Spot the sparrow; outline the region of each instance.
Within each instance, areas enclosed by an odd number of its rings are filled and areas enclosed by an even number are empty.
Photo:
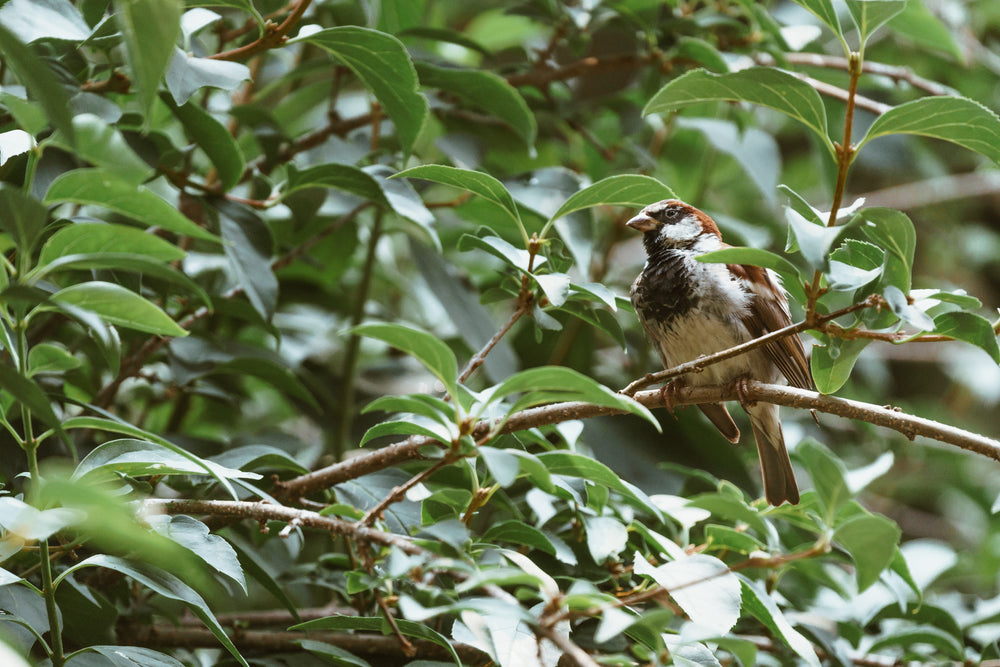
[[[668,199],[647,206],[625,224],[642,233],[647,262],[631,288],[631,300],[643,329],[667,368],[732,347],[791,324],[787,298],[775,273],[757,266],[697,262],[697,256],[731,246],[724,243],[717,225],[707,214],[677,199]],[[774,384],[783,378],[796,387],[812,389],[813,385],[803,345],[797,336],[790,335],[738,356],[706,367],[703,371],[682,380],[691,385],[727,384],[750,378]],[[798,489],[785,445],[777,405],[762,403],[751,404],[740,401],[749,416],[760,459],[766,500],[772,505],[799,502]],[[741,434],[723,402],[698,406],[725,438],[737,444]]]

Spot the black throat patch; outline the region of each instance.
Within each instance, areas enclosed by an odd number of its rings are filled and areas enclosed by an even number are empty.
[[[648,257],[648,261],[634,287],[632,297],[633,305],[639,317],[646,321],[653,321],[663,325],[677,317],[681,316],[698,307],[699,297],[695,292],[690,269],[685,262],[685,257],[690,254],[673,248],[664,248],[660,245]]]

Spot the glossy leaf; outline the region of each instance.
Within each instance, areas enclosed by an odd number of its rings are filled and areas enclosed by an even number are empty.
[[[694,104],[716,101],[741,101],[768,107],[785,114],[803,123],[817,134],[833,154],[833,147],[827,134],[827,121],[825,108],[816,90],[807,83],[786,72],[772,68],[756,67],[728,74],[714,74],[704,70],[693,70],[671,81],[652,97],[643,110],[644,115],[675,111]]]
[[[556,552],[555,547],[550,539],[540,530],[522,522],[514,520],[508,520],[491,526],[483,535],[483,540],[508,542],[538,549],[554,556]]]
[[[276,308],[278,293],[278,282],[271,267],[273,248],[273,241],[270,230],[266,223],[247,207],[224,200],[213,201],[219,212],[220,234],[224,242],[224,249],[230,268],[253,307],[266,320],[270,320]]]
[[[907,296],[903,294],[901,290],[893,285],[890,285],[885,288],[883,295],[892,312],[903,321],[907,322],[921,331],[928,331],[933,329],[934,323],[932,319],[922,310],[916,306],[909,303]]]
[[[623,480],[608,467],[592,458],[574,452],[564,451],[543,452],[536,457],[546,468],[550,474],[581,478],[607,487],[618,492],[643,506],[655,515],[660,515],[659,510],[643,492]]]
[[[984,318],[974,313],[962,312],[946,312],[934,318],[934,330],[936,334],[952,337],[969,343],[981,348],[988,353],[995,363],[1000,364],[1000,347],[998,347],[997,336],[992,324]]]
[[[996,163],[1000,163],[1000,117],[990,109],[970,99],[958,97],[937,96],[922,98],[896,106],[879,116],[871,126],[858,148],[876,138],[892,134],[909,133],[949,141],[979,153]]]
[[[244,175],[245,161],[241,151],[233,136],[227,128],[197,104],[189,102],[180,105],[174,104],[168,96],[164,95],[163,98],[174,114],[183,125],[192,142],[203,150],[214,165],[223,189],[228,190],[235,186]]]
[[[51,185],[45,197],[45,204],[70,203],[97,206],[132,218],[148,226],[157,226],[169,231],[206,240],[219,240],[215,236],[186,217],[169,203],[145,187],[136,185],[108,171],[96,169],[75,169],[60,175]]]
[[[863,44],[867,41],[870,35],[904,9],[907,4],[907,0],[846,0],[846,4],[854,22],[858,29],[861,36],[861,40]]]
[[[84,113],[75,115],[72,120],[74,141],[66,141],[62,133],[57,134],[45,143],[54,145],[69,151],[75,151],[77,156],[96,167],[104,169],[122,179],[136,184],[149,179],[156,171],[135,153],[118,130],[94,114]]]
[[[68,0],[50,0],[46,3],[35,0],[10,0],[0,10],[0,23],[26,42],[30,43],[40,39],[48,39],[75,42],[82,42],[90,36],[90,30],[80,13]]]
[[[417,63],[417,70],[421,84],[433,88],[438,88],[455,95],[474,108],[478,108],[506,122],[528,147],[533,147],[537,130],[535,117],[519,92],[502,77],[490,71],[440,67],[426,63]]]
[[[246,581],[236,553],[226,540],[219,536],[211,534],[208,528],[204,523],[188,516],[181,515],[177,516],[158,515],[146,518],[153,530],[192,552],[208,566],[237,583],[245,593],[247,592]]]
[[[832,538],[850,554],[855,564],[859,592],[863,592],[877,581],[882,571],[888,567],[894,558],[901,534],[900,528],[891,520],[879,515],[864,514],[854,517],[837,527]]]
[[[192,613],[202,621],[219,641],[239,663],[245,667],[250,667],[212,613],[204,599],[196,591],[174,575],[149,565],[109,555],[97,554],[71,566],[60,575],[60,580],[71,573],[85,567],[102,567],[117,571],[130,577],[164,597],[184,603]]]
[[[74,139],[74,133],[68,95],[44,60],[38,58],[32,50],[23,43],[6,27],[0,22],[0,52],[4,57],[5,63],[29,92],[41,105],[50,123],[67,137],[72,145]]]
[[[722,635],[730,631],[740,617],[741,601],[741,585],[737,575],[729,570],[726,564],[714,557],[702,554],[693,555],[652,567],[640,553],[636,553],[634,563],[634,574],[650,577],[667,591],[671,597],[693,622],[710,630],[714,634]]]
[[[653,177],[636,174],[624,174],[607,177],[583,189],[569,197],[565,202],[550,218],[549,224],[576,211],[592,207],[610,205],[632,206],[640,208],[664,199],[676,198],[672,190]]]
[[[449,347],[439,339],[431,334],[414,328],[398,324],[387,324],[374,323],[361,325],[352,329],[352,333],[382,341],[416,358],[442,382],[454,400],[458,394],[457,382],[458,370],[456,357]]]
[[[160,81],[174,52],[176,39],[180,33],[180,20],[184,5],[178,0],[115,0],[115,17],[123,36],[132,77],[138,88],[138,97],[144,113],[148,116],[156,97]]]
[[[207,58],[199,58],[175,48],[171,56],[165,78],[170,95],[176,105],[185,106],[193,95],[205,87],[219,88],[228,91],[233,91],[245,81],[251,79],[250,69],[241,63]],[[201,144],[202,148],[208,148],[208,146]]]
[[[172,319],[157,306],[143,297],[119,285],[100,281],[91,281],[72,285],[57,292],[51,297],[53,301],[67,304],[88,310],[100,316],[103,320],[112,324],[153,334],[172,336],[187,336],[188,332],[175,323]]]
[[[844,340],[834,338],[826,345],[813,345],[810,363],[811,373],[817,389],[821,394],[834,394],[846,383],[857,360],[861,353],[870,341],[865,339]]]
[[[84,222],[77,222],[59,229],[43,244],[39,258],[39,265],[46,265],[64,256],[95,254],[111,252],[139,254],[163,262],[175,261],[183,258],[186,253],[176,246],[154,235],[127,225]]]
[[[705,263],[719,263],[749,265],[757,266],[773,270],[782,278],[785,289],[800,303],[805,303],[805,295],[798,269],[784,257],[763,249],[741,248],[727,248],[706,253],[697,257],[697,261]]]
[[[13,367],[5,363],[0,363],[0,388],[9,394],[31,412],[32,415],[54,430],[62,435],[64,440],[68,440],[64,435],[60,421],[56,415],[48,398],[39,386],[30,378],[23,376]]]
[[[41,373],[57,373],[81,367],[82,362],[71,354],[64,348],[54,343],[38,343],[30,349],[28,356],[29,377]]]
[[[330,163],[307,168],[300,171],[291,163],[288,168],[288,177],[281,196],[286,197],[297,191],[312,187],[335,188],[387,208],[389,204],[375,178],[358,167],[336,163]]]
[[[861,210],[858,215],[869,223],[861,228],[871,240],[886,251],[883,269],[883,284],[895,286],[906,294],[910,290],[913,261],[916,243],[916,234],[912,222],[904,213],[889,208],[869,208]]]
[[[423,165],[407,169],[394,175],[394,177],[418,178],[456,187],[463,189],[484,198],[502,209],[521,227],[521,220],[515,203],[510,194],[500,181],[487,173],[442,165]]]
[[[396,127],[404,152],[411,151],[428,113],[428,102],[418,91],[418,78],[413,64],[404,46],[395,37],[378,31],[357,26],[340,26],[315,32],[299,40],[313,44],[327,50],[351,70],[375,96]]]
[[[43,231],[48,215],[46,209],[38,200],[26,195],[20,190],[7,183],[0,183],[0,229],[8,233],[22,252],[30,255]]]
[[[832,0],[793,0],[798,4],[811,12],[825,24],[843,43],[843,32],[835,9]]]
[[[742,584],[742,609],[756,618],[768,628],[774,635],[778,637],[802,659],[804,663],[810,667],[820,667],[821,664],[812,645],[803,635],[793,628],[772,598],[764,589],[760,583],[751,581],[745,577],[737,574]]]
[[[124,475],[135,477],[154,475],[187,475],[194,474],[209,475],[219,479],[259,479],[261,475],[226,468],[196,456],[176,446],[167,447],[162,444],[136,439],[119,439],[106,442],[93,449],[78,465],[73,474],[73,479],[97,478],[101,479],[110,475]]]
[[[812,440],[805,440],[795,451],[795,458],[803,464],[807,471],[824,512],[823,517],[828,526],[832,523],[837,511],[849,501],[852,493],[847,481],[848,471],[842,462],[826,447]]]
[[[372,440],[381,437],[396,435],[408,436],[413,435],[425,436],[446,444],[450,444],[453,438],[457,438],[457,433],[453,433],[438,423],[430,423],[418,417],[410,417],[409,419],[388,421],[377,424],[368,429],[357,446],[363,447]]]
[[[145,667],[184,667],[182,663],[170,655],[144,647],[113,645],[97,645],[84,647],[73,655],[80,655],[89,652],[98,654],[107,659],[111,667],[134,667],[139,664]],[[86,663],[85,659],[68,661],[68,664],[74,667],[79,663]]]

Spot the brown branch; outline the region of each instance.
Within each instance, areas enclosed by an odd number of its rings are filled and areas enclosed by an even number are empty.
[[[876,206],[907,210],[928,206],[950,201],[962,200],[975,197],[991,196],[1000,193],[1000,174],[994,171],[982,171],[955,175],[942,176],[905,184],[893,186],[859,195],[865,198],[867,206]]]
[[[565,656],[569,657],[577,667],[600,667],[599,663],[589,654],[576,644],[566,635],[564,635],[549,627],[536,627],[532,629],[538,637],[547,639],[557,646],[563,652]]]
[[[862,72],[886,77],[898,82],[904,82],[914,87],[935,96],[954,95],[955,91],[938,83],[916,75],[910,68],[865,61],[862,65]],[[794,64],[849,71],[850,63],[847,58],[807,52],[791,52],[783,55],[789,62]],[[772,66],[777,62],[770,54],[758,54],[754,59],[761,64]]]
[[[311,0],[300,0],[291,14],[280,24],[276,26],[269,21],[265,26],[265,34],[257,40],[241,47],[209,56],[212,59],[232,61],[239,61],[247,59],[257,54],[283,44],[287,39],[287,35],[298,22],[311,3]]]
[[[371,660],[375,664],[401,665],[413,659],[406,655],[394,637],[374,634],[321,631],[252,631],[236,629],[230,635],[235,645],[241,650],[282,651],[301,651],[300,641],[307,639],[320,641],[339,647],[359,657]],[[165,648],[171,647],[194,648],[202,647],[219,648],[219,641],[209,629],[196,627],[178,627],[168,624],[150,624],[125,622],[118,625],[118,638],[123,645]],[[416,639],[411,642],[416,652],[415,657],[428,660],[451,661],[451,654],[443,647],[427,640]],[[465,644],[451,643],[462,661],[470,665],[489,665],[490,658],[480,650]]]
[[[471,358],[458,376],[458,382],[463,383],[484,363],[487,355],[491,351],[522,316],[530,312],[530,306],[521,300],[518,305],[504,324],[483,347]]]
[[[866,422],[898,431],[911,440],[918,435],[952,445],[1000,461],[1000,442],[989,437],[902,412],[898,409],[820,394],[816,392],[750,380],[746,385],[746,398],[750,401],[762,401],[793,408],[814,410]],[[281,499],[302,497],[336,484],[407,461],[425,459],[420,450],[427,447],[442,447],[441,443],[429,437],[414,436],[382,449],[276,484],[272,493]],[[625,414],[625,410],[579,402],[566,402],[528,409],[514,414],[496,430],[497,434],[509,433],[568,421],[610,415]],[[686,405],[738,400],[736,387],[724,386],[678,387],[673,396],[675,405]],[[659,389],[636,393],[634,399],[649,408],[663,407],[662,397]],[[478,439],[495,427],[496,422],[482,421],[475,426],[471,434]]]
[[[390,493],[375,506],[365,514],[360,523],[366,526],[371,526],[383,513],[391,505],[400,501],[409,490],[441,469],[455,461],[459,457],[445,456],[434,464],[422,471],[405,482],[393,488]]]
[[[527,72],[509,75],[505,78],[511,86],[531,86],[542,88],[553,82],[571,79],[591,73],[610,70],[619,71],[658,60],[658,56],[655,52],[644,55],[630,54],[622,54],[604,58],[589,56],[560,67],[543,67]]]
[[[413,555],[426,554],[425,550],[405,537],[373,529],[356,522],[321,515],[315,512],[264,503],[214,500],[148,499],[143,503],[145,508],[152,511],[161,511],[167,514],[181,514],[222,516],[243,519],[252,519],[258,522],[272,520],[288,523],[297,522],[301,526],[325,531],[364,542],[399,548],[406,553]]]

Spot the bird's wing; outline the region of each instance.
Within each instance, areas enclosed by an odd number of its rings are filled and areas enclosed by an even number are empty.
[[[747,278],[749,284],[753,286],[756,296],[752,301],[748,312],[741,320],[755,338],[788,326],[792,324],[784,291],[768,271],[760,267],[745,265],[727,265],[734,274]],[[764,346],[767,355],[776,365],[791,385],[805,389],[813,389],[813,384],[805,351],[801,341],[796,333],[781,338]],[[778,298],[771,298],[771,293],[766,289],[771,289]]]

